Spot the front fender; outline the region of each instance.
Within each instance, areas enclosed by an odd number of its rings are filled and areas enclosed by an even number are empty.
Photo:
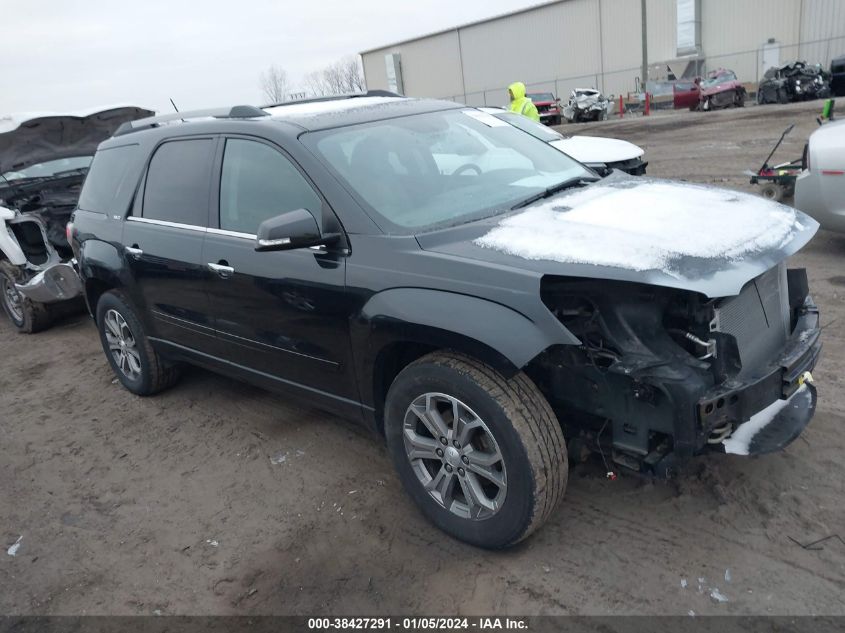
[[[451,348],[476,356],[506,374],[513,374],[550,346],[558,344],[580,344],[579,340],[559,323],[553,328],[538,325],[522,314],[501,304],[471,296],[452,292],[415,288],[396,288],[378,293],[371,297],[363,307],[358,322],[353,328],[353,336],[357,338],[354,348],[367,350],[367,358],[363,359],[362,376],[372,378],[372,369],[379,352],[389,344],[405,341]]]

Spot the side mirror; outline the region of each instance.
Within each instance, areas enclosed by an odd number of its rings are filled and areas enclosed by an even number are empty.
[[[300,208],[266,220],[259,225],[256,238],[255,251],[269,251],[292,250],[325,244],[333,239],[337,239],[337,235],[323,236],[313,215],[306,209]]]

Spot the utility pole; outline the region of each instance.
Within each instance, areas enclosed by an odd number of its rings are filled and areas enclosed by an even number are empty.
[[[647,0],[641,0],[641,11],[642,33],[642,62],[641,75],[642,91],[647,92],[648,62],[647,29]]]

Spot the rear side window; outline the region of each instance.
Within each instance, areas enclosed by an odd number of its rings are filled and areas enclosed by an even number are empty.
[[[210,139],[187,139],[189,140],[168,141],[158,148],[152,158],[147,173],[142,213],[144,218],[198,226],[206,226],[207,220],[211,166],[213,158],[214,141]]]
[[[292,210],[305,208],[318,218],[322,203],[315,191],[290,161],[278,151],[262,143],[240,139],[227,139],[225,148],[220,189],[220,229],[252,234],[256,234],[258,226],[265,220]]]
[[[92,162],[78,201],[78,207],[84,210],[108,214],[125,212],[125,208],[116,208],[123,200],[128,207],[128,200],[137,182],[135,165],[139,157],[139,145],[133,144],[100,150],[96,154]]]

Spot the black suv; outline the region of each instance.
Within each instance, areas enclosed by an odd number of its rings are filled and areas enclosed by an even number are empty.
[[[812,417],[816,393],[808,378],[820,350],[818,320],[803,270],[786,270],[782,261],[808,241],[818,227],[813,220],[786,207],[734,192],[614,175],[602,180],[563,153],[486,113],[454,103],[373,94],[285,105],[261,110],[247,106],[146,119],[127,124],[98,148],[69,230],[87,300],[109,362],[124,387],[143,396],[173,385],[183,363],[195,364],[295,396],[366,424],[384,435],[403,484],[429,520],[460,539],[485,547],[506,547],[526,537],[549,517],[565,491],[569,456],[599,451],[608,463],[664,476],[681,460],[708,451],[761,453],[781,447],[796,437]]]

